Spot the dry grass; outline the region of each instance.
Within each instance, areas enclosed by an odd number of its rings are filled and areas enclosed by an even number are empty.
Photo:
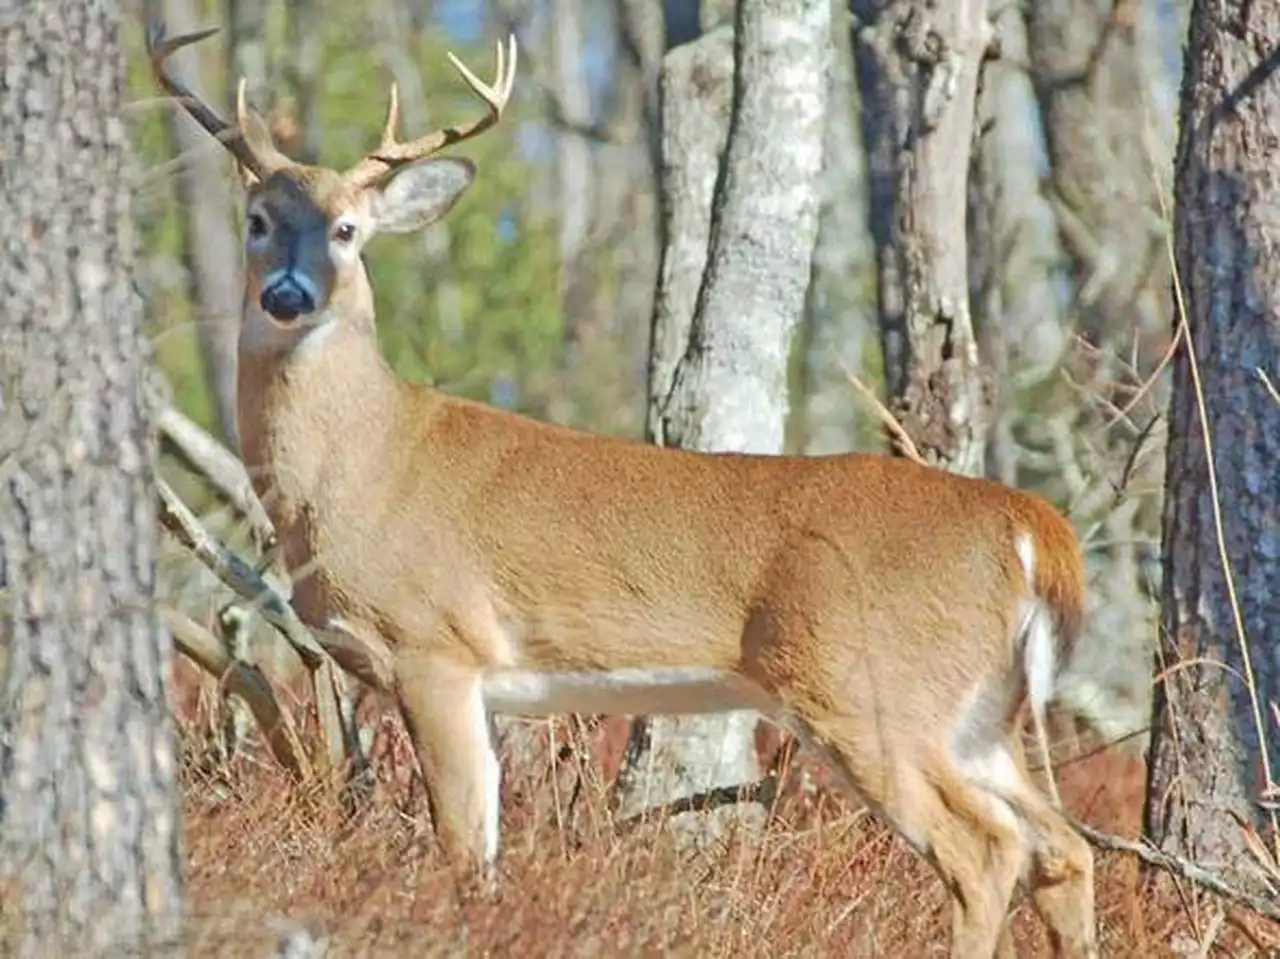
[[[931,872],[877,822],[824,787],[822,772],[801,757],[790,766],[770,827],[760,840],[731,836],[715,855],[681,855],[658,823],[621,833],[611,823],[602,787],[587,785],[572,812],[567,803],[576,767],[562,762],[554,778],[544,723],[504,750],[502,884],[498,899],[462,905],[428,825],[428,811],[405,735],[382,703],[369,702],[364,719],[377,725],[374,752],[377,786],[355,821],[344,822],[335,801],[303,794],[270,762],[256,741],[228,764],[197,761],[195,742],[202,721],[188,708],[184,794],[192,956],[270,955],[282,933],[304,929],[327,940],[327,956],[945,956],[949,915],[944,889]],[[1275,955],[1280,948],[1280,931],[1232,914],[1161,877],[1142,877],[1128,858],[1105,854],[1099,858],[1097,885],[1101,942],[1105,955]],[[1059,778],[1064,797],[1079,814],[1105,829],[1136,832],[1144,777],[1140,761],[1114,748],[1065,766]],[[1042,928],[1028,906],[1021,905],[1014,916],[1014,938],[1023,957],[1048,954]],[[602,748],[598,731],[585,781],[600,783]]]

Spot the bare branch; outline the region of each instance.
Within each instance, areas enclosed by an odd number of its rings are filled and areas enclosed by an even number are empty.
[[[157,413],[157,428],[173,445],[184,461],[206,479],[249,524],[256,545],[265,551],[274,548],[276,541],[276,530],[253,488],[242,462],[224,446],[197,424],[174,407],[168,406]]]
[[[1103,850],[1130,853],[1148,864],[1168,871],[1267,918],[1280,922],[1280,905],[1258,896],[1236,889],[1215,874],[1194,862],[1141,843],[1103,832],[1073,818],[1071,822],[1075,829],[1093,845]]]
[[[210,632],[179,611],[169,607],[162,607],[161,615],[178,649],[192,661],[219,680],[230,694],[239,697],[250,709],[275,759],[298,780],[305,782],[312,780],[314,772],[288,712],[281,709],[270,683],[256,665],[231,656],[222,642]]]
[[[158,478],[158,515],[162,524],[229,588],[242,597],[281,633],[313,672],[326,662],[327,655],[287,601],[246,562],[205,529],[163,478]]]

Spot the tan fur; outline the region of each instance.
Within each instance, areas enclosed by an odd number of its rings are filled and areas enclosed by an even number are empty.
[[[796,732],[927,858],[947,884],[954,902],[953,955],[986,956],[997,950],[1015,883],[1027,880],[1061,954],[1095,955],[1091,852],[1028,778],[1017,731],[1027,703],[1023,626],[1039,601],[1054,624],[1055,662],[1063,663],[1080,627],[1084,585],[1080,548],[1069,524],[1046,502],[991,481],[962,478],[897,459],[855,454],[812,458],[706,454],[666,449],[556,427],[397,380],[378,353],[372,293],[360,258],[344,262],[327,236],[341,216],[374,230],[369,191],[349,190],[328,171],[296,166],[249,184],[249,209],[265,208],[293,248],[249,249],[239,369],[239,422],[246,465],[280,533],[301,616],[318,629],[340,628],[327,644],[342,664],[397,695],[428,779],[437,834],[456,863],[481,872],[490,866],[495,841],[487,732],[475,706],[488,688],[523,689],[550,677],[606,674],[597,693],[630,710],[660,669],[725,680],[724,695],[765,711]],[[263,278],[288,260],[324,290],[315,315],[279,323],[257,305]],[[1031,585],[1017,547],[1028,538],[1036,561]]]

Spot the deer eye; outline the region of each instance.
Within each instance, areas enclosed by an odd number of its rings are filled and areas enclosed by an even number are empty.
[[[258,238],[265,236],[268,230],[268,226],[264,217],[257,213],[250,213],[247,218],[247,229],[249,237]]]
[[[353,224],[344,222],[337,225],[334,230],[333,235],[338,242],[347,243],[354,239],[356,229]]]

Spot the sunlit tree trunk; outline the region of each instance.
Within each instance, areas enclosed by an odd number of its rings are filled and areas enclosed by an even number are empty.
[[[0,667],[0,888],[8,955],[137,955],[174,946],[179,929],[182,899],[175,745],[166,697],[172,647],[154,608],[157,546],[153,455],[142,383],[146,363],[139,302],[132,287],[134,252],[126,135],[120,112],[124,76],[118,3],[41,0],[7,12],[0,27],[0,183],[0,209],[10,237],[0,254],[5,319],[0,325]]]
[[[855,430],[863,413],[848,375],[862,373],[864,347],[874,333],[873,251],[866,223],[866,163],[858,128],[857,94],[853,76],[852,47],[847,20],[836,16],[833,23],[833,55],[825,135],[819,231],[815,249],[812,279],[803,330],[798,419],[798,449],[809,456],[848,451],[855,447]]]
[[[1280,36],[1280,6],[1236,0],[1198,1],[1193,5],[1182,96],[1174,226],[1177,267],[1185,297],[1189,343],[1174,359],[1164,516],[1163,625],[1150,757],[1147,827],[1154,840],[1262,891],[1264,887],[1239,822],[1262,825],[1259,799],[1280,768],[1280,723],[1269,704],[1280,703],[1280,402],[1261,376],[1280,381],[1280,187],[1277,183],[1275,143],[1280,136],[1280,86],[1266,77],[1265,50],[1254,38]]]
[[[802,313],[817,229],[818,195],[829,65],[831,4],[827,0],[743,0],[732,28],[724,26],[668,53],[663,70],[663,256],[656,305],[650,375],[650,437],[657,443],[707,451],[781,452],[787,415],[787,361],[791,340]],[[733,790],[759,778],[753,734],[759,718],[750,711],[720,715],[642,720],[638,723],[618,793],[624,815],[706,794]]]

